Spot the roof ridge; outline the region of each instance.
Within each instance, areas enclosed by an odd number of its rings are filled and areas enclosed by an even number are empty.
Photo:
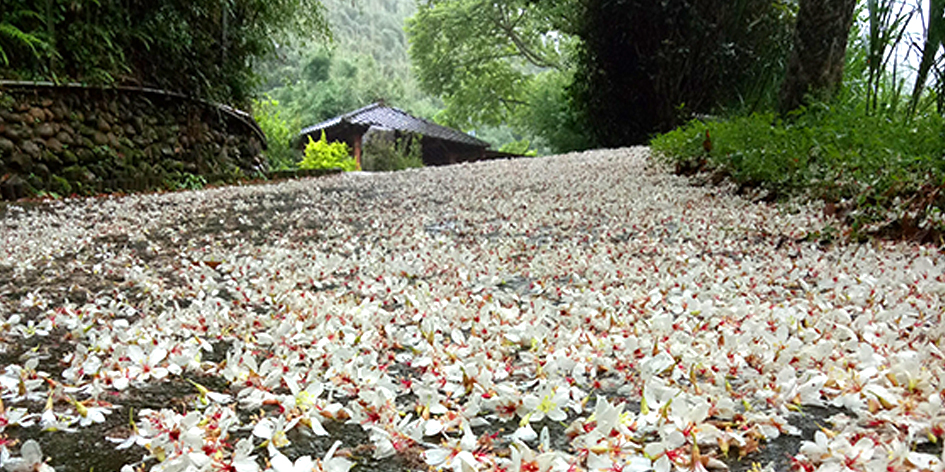
[[[375,102],[368,105],[353,111],[344,114],[339,117],[341,120],[345,120],[349,118],[353,117],[370,110],[384,106],[382,102]]]
[[[383,102],[376,102],[372,105],[380,105],[380,107],[387,108],[397,112],[411,119],[417,120],[429,125],[431,125],[442,129],[450,133],[458,133],[474,140],[479,141],[484,144],[489,145],[489,143],[460,129],[447,126],[425,118],[413,115],[399,108],[387,105]]]

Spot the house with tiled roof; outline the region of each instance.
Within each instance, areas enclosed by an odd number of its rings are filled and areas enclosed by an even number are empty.
[[[300,132],[296,146],[303,149],[310,136],[313,140],[319,140],[323,131],[328,141],[346,142],[360,165],[364,135],[371,129],[388,130],[397,133],[415,133],[421,136],[422,154],[423,164],[429,166],[450,164],[499,157],[494,151],[488,151],[489,143],[457,130],[439,125],[430,121],[415,117],[399,109],[378,102],[362,108],[305,128]]]

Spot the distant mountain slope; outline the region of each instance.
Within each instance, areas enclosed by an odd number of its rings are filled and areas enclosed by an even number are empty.
[[[407,51],[408,46],[404,26],[406,18],[412,15],[416,10],[413,0],[322,0],[326,8],[336,44],[338,50],[372,56],[384,75],[406,81],[410,75],[410,63]]]
[[[295,43],[281,47],[278,54],[259,64],[257,69],[263,79],[261,90],[277,101],[284,117],[304,127],[369,104],[382,99],[417,116],[431,119],[440,107],[435,100],[421,92],[412,74],[406,34],[404,28],[405,20],[415,12],[414,0],[323,0],[334,41],[328,44],[318,38],[299,38]]]

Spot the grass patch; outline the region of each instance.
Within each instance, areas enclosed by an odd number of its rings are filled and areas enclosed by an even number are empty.
[[[945,121],[940,115],[928,114],[908,119],[864,114],[861,110],[820,104],[785,120],[771,113],[761,113],[710,122],[694,121],[652,140],[651,145],[658,156],[675,165],[679,173],[710,171],[729,178],[743,188],[761,188],[770,196],[779,198],[801,196],[825,202],[825,212],[843,218],[850,226],[850,235],[857,238],[869,236],[900,237],[938,242],[945,231],[945,191]],[[711,138],[711,151],[704,150],[707,129]]]

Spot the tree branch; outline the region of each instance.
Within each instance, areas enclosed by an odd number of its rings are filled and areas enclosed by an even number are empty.
[[[517,18],[509,24],[505,21],[507,17],[504,6],[500,3],[498,6],[500,15],[498,18],[493,16],[492,20],[496,27],[504,33],[507,38],[511,41],[524,59],[536,66],[561,70],[562,66],[556,61],[554,61],[533,50],[518,34],[515,30],[516,26],[524,19],[526,12],[524,9],[520,11]]]
[[[502,98],[501,97],[497,99],[502,103],[508,105],[506,106],[515,105],[522,105],[527,106],[531,105],[528,102],[521,100],[516,99]]]

